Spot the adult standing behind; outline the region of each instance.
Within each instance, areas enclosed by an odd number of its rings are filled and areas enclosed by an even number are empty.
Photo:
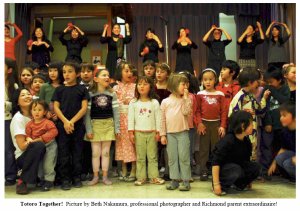
[[[16,190],[16,194],[28,194],[27,184],[35,184],[38,174],[39,165],[43,160],[44,155],[46,151],[45,144],[38,138],[31,141],[26,141],[26,136],[25,127],[27,123],[31,120],[30,110],[30,106],[32,102],[32,96],[28,90],[24,88],[17,90],[14,94],[12,104],[14,105],[13,112],[14,116],[11,122],[10,129],[13,142],[16,149],[15,154],[17,165],[22,171],[17,183]]]
[[[44,30],[40,27],[36,27],[38,28],[35,28],[32,34],[32,39],[27,42],[27,54],[32,54],[32,61],[38,63],[40,67],[44,74],[47,74],[47,67],[51,59],[50,58],[50,52],[51,52],[55,51],[50,41],[46,38]]]
[[[291,35],[290,29],[288,27],[285,23],[281,23],[279,22],[273,21],[269,26],[266,32],[267,41],[269,45],[268,52],[268,69],[270,66],[274,66],[281,69],[283,65],[289,62],[288,59],[284,45],[284,43],[288,41],[288,40]],[[286,29],[286,34],[283,35],[282,27],[281,26]],[[271,36],[270,34],[271,31]]]
[[[212,25],[211,29],[207,32],[203,38],[203,42],[209,49],[208,59],[207,68],[211,68],[215,70],[217,74],[218,77],[219,75],[221,70],[221,66],[224,61],[226,60],[225,52],[225,48],[232,40],[231,36],[223,29],[214,25]],[[226,39],[225,40],[221,40],[222,34],[224,33],[226,37]],[[211,34],[213,35],[213,40],[208,40],[208,39]]]
[[[240,51],[239,64],[241,68],[247,67],[248,66],[256,68],[257,64],[255,56],[255,52],[256,46],[263,43],[264,39],[264,34],[260,23],[256,21],[257,28],[259,32],[259,38],[256,34],[256,29],[254,25],[248,25],[248,27],[247,28],[239,38],[237,42],[240,47]]]
[[[80,64],[82,63],[81,53],[84,46],[85,47],[86,47],[88,43],[88,40],[84,33],[80,28],[75,25],[74,25],[71,23],[69,23],[67,27],[64,30],[59,37],[60,42],[61,40],[62,45],[65,45],[67,49],[67,55],[65,61],[74,61]],[[70,39],[68,40],[67,41],[64,37],[66,33],[67,33],[70,32]]]
[[[154,29],[150,28],[149,27],[146,31],[145,36],[146,37],[143,43],[141,44],[139,52],[139,56],[143,57],[143,63],[148,60],[151,60],[157,63],[159,62],[158,57],[158,51],[163,52],[164,52],[164,49],[162,44],[159,38],[155,33]]]
[[[182,27],[181,27],[178,32],[178,38],[174,43],[172,47],[173,51],[175,48],[177,51],[176,59],[176,63],[175,72],[187,71],[191,73],[192,74],[194,74],[194,70],[191,55],[191,48],[196,49],[199,47],[193,42],[192,42],[188,36],[189,34],[189,29]]]
[[[15,79],[15,80],[18,84],[18,71],[16,63],[15,51],[15,47],[16,43],[20,40],[23,35],[23,34],[19,27],[14,23],[6,22],[5,25],[5,33],[4,31],[5,37],[5,58],[9,58],[13,60],[14,61],[14,65],[13,70],[14,70],[13,75]],[[11,33],[11,28],[9,27],[13,27],[16,30],[17,34],[15,37],[11,37],[10,31]]]
[[[132,39],[129,28],[129,24],[127,22],[125,25],[126,31],[126,35],[124,38],[120,33],[120,25],[115,23],[112,27],[112,33],[111,37],[107,37],[107,30],[109,26],[108,24],[105,24],[103,32],[100,38],[100,42],[104,44],[105,43],[109,44],[108,45],[108,51],[106,61],[106,67],[109,71],[111,77],[115,78],[115,73],[117,69],[117,64],[119,64],[123,58],[124,54],[124,44],[126,44],[130,43]]]

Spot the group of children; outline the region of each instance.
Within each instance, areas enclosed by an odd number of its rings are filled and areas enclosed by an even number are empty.
[[[172,181],[165,187],[169,190],[178,189],[184,192],[191,189],[192,173],[199,174],[201,181],[206,181],[212,169],[212,185],[215,193],[220,196],[233,184],[240,189],[246,189],[259,175],[268,180],[275,171],[277,163],[291,179],[295,179],[295,90],[296,80],[295,65],[289,64],[280,69],[270,67],[264,74],[255,68],[247,67],[241,70],[236,62],[228,60],[222,64],[220,79],[214,69],[206,68],[200,74],[200,82],[195,76],[188,72],[173,73],[166,63],[155,63],[149,60],[144,62],[143,75],[137,78],[134,75],[134,67],[126,62],[120,62],[116,72],[116,82],[112,88],[108,69],[98,69],[87,63],[78,64],[73,62],[62,63],[58,62],[50,63],[48,69],[48,83],[43,75],[37,74],[29,67],[23,68],[20,74],[21,86],[29,90],[34,99],[30,108],[32,120],[26,124],[26,145],[40,141],[46,144],[46,152],[38,175],[42,181],[42,190],[46,191],[51,189],[55,180],[59,180],[63,190],[69,190],[72,186],[81,187],[82,173],[89,173],[85,168],[92,162],[93,176],[87,184],[94,185],[99,182],[100,159],[102,171],[102,182],[106,185],[111,185],[112,181],[108,177],[112,142],[115,150],[115,160],[121,162],[119,177],[121,181],[134,182],[135,185],[143,185],[148,181],[153,184],[164,184],[166,179]],[[9,119],[11,95],[17,87],[12,76],[12,67],[8,58],[5,63],[6,83],[6,105],[5,109]],[[23,194],[29,192],[20,190],[22,182],[18,182],[17,193]],[[14,184],[13,178],[6,177],[7,184]],[[163,167],[165,176],[161,179],[159,169]],[[128,163],[132,164],[128,175]],[[6,133],[10,132],[7,126]]]

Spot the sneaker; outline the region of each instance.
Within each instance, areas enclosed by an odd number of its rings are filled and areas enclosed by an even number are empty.
[[[125,177],[124,180],[126,182],[132,182],[136,180],[136,177],[130,176],[129,177]]]
[[[146,184],[146,179],[139,179],[137,180],[133,183],[137,186],[141,186],[145,184]]]
[[[200,181],[207,181],[208,179],[208,174],[205,172],[203,172],[200,176]]]
[[[165,183],[165,180],[164,180],[160,178],[151,178],[150,181],[151,184],[155,184],[160,185]]]
[[[46,180],[41,188],[41,191],[49,191],[53,186],[53,182],[47,181]]]
[[[189,181],[184,181],[180,184],[179,189],[181,191],[189,191],[191,188]]]
[[[171,183],[167,185],[166,188],[168,190],[174,190],[178,188],[179,186],[179,182],[177,180],[173,180],[170,182]]]
[[[67,180],[66,180],[62,182],[61,187],[62,190],[70,190],[71,189],[71,185],[69,181]]]
[[[164,173],[165,171],[165,167],[160,167],[162,168],[158,171],[161,173]]]
[[[74,178],[73,182],[73,186],[77,188],[78,188],[82,187],[82,183],[80,179],[81,178]]]
[[[26,183],[21,180],[19,180],[17,185],[16,188],[16,193],[22,195],[28,194],[29,193]]]

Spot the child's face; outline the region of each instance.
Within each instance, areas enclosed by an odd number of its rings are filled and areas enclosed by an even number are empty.
[[[285,77],[288,81],[292,83],[296,83],[296,67],[292,67],[289,71],[285,76]]]
[[[131,69],[129,67],[127,63],[122,70],[122,82],[125,83],[131,83],[133,74],[132,73]]]
[[[71,86],[76,84],[77,83],[76,79],[77,81],[77,75],[75,70],[74,67],[66,65],[64,65],[63,68],[63,76],[65,81],[65,85],[67,86]]]
[[[234,72],[230,73],[230,69],[226,67],[222,67],[221,72],[220,72],[222,80],[226,80],[232,78],[233,74],[234,74]]]
[[[214,90],[214,88],[216,80],[215,76],[213,72],[205,72],[202,77],[203,77],[202,82],[203,80],[203,85],[205,86],[205,90]]]
[[[49,76],[49,78],[53,81],[57,80],[58,78],[58,69],[56,68],[49,68],[48,72]]]
[[[267,83],[270,87],[271,86],[275,88],[279,88],[281,85],[281,80],[273,79],[275,78],[271,78],[267,80]]]
[[[177,93],[180,95],[184,95],[184,90],[187,89],[188,89],[188,84],[184,82],[180,82],[179,87],[178,85]]]
[[[168,75],[167,71],[163,70],[159,68],[156,69],[156,73],[155,76],[156,74],[156,79],[158,82],[162,82],[167,80],[168,76]]]
[[[34,74],[35,75],[36,75],[40,73],[40,69],[38,68],[36,68],[33,70]]]
[[[86,69],[82,69],[80,75],[81,78],[83,82],[88,83],[91,81],[92,81],[93,77],[93,71],[89,69],[85,68]]]
[[[31,113],[34,120],[42,120],[46,114],[46,112],[43,106],[39,104],[37,104],[33,106],[31,110]]]
[[[257,80],[253,82],[249,82],[248,85],[248,87],[250,92],[256,94],[259,86],[260,85],[258,80]]]
[[[290,113],[286,111],[280,111],[280,120],[283,127],[287,127],[293,123],[294,119],[291,113]]]
[[[144,67],[144,71],[145,75],[149,77],[153,77],[155,72],[155,68],[153,66],[149,65],[148,65]]]
[[[109,72],[106,70],[102,70],[98,75],[98,76],[94,78],[94,81],[99,85],[105,88],[107,88],[110,84],[110,79]]]
[[[20,78],[21,82],[25,85],[29,85],[31,83],[33,75],[32,77],[32,75],[30,71],[26,69],[24,69],[21,74]]]
[[[140,80],[138,83],[137,87],[138,91],[138,93],[142,96],[148,96],[148,94],[150,90],[150,84],[143,80]]]
[[[253,132],[253,123],[251,122],[247,128],[245,130],[246,135],[251,135]]]
[[[39,78],[35,78],[35,80],[34,78],[31,86],[32,91],[33,90],[37,93],[39,93],[40,89],[44,82],[45,81]]]

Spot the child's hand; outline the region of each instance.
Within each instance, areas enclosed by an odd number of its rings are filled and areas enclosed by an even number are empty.
[[[188,99],[189,95],[189,93],[188,89],[184,89],[184,93],[183,97],[184,99]]]
[[[134,138],[135,140],[134,133],[135,132],[131,131],[129,133],[129,138],[130,142],[134,144],[135,143]]]
[[[168,142],[166,136],[161,136],[161,144],[163,145],[167,145]]]
[[[199,134],[202,135],[200,134],[205,135],[206,131],[206,126],[202,123],[201,122],[198,126],[197,130],[198,134]]]
[[[223,127],[219,127],[218,132],[218,133],[221,138],[224,137],[224,136],[226,132],[224,128]]]
[[[222,194],[221,184],[215,184],[217,185],[213,185],[213,193],[218,196],[221,196]]]
[[[156,132],[155,138],[158,143],[160,140],[160,136],[159,132]]]
[[[67,134],[72,134],[74,130],[74,124],[70,121],[66,121],[64,124],[64,128]]]
[[[267,100],[267,99],[271,93],[272,92],[268,89],[266,90],[265,91],[263,95],[263,98]]]
[[[33,139],[29,137],[26,137],[26,141],[30,143],[33,142]]]
[[[272,131],[272,125],[266,125],[265,128],[264,128],[267,133],[271,133]]]
[[[293,156],[292,159],[292,164],[296,166],[296,156]]]
[[[93,139],[93,133],[89,133],[86,135],[88,139]]]
[[[251,115],[255,115],[255,111],[252,109],[242,109],[245,111],[251,114]]]
[[[54,113],[52,115],[52,119],[53,121],[57,121],[58,119],[57,115]]]
[[[276,161],[273,161],[268,170],[268,175],[270,176],[275,172],[276,168]]]

